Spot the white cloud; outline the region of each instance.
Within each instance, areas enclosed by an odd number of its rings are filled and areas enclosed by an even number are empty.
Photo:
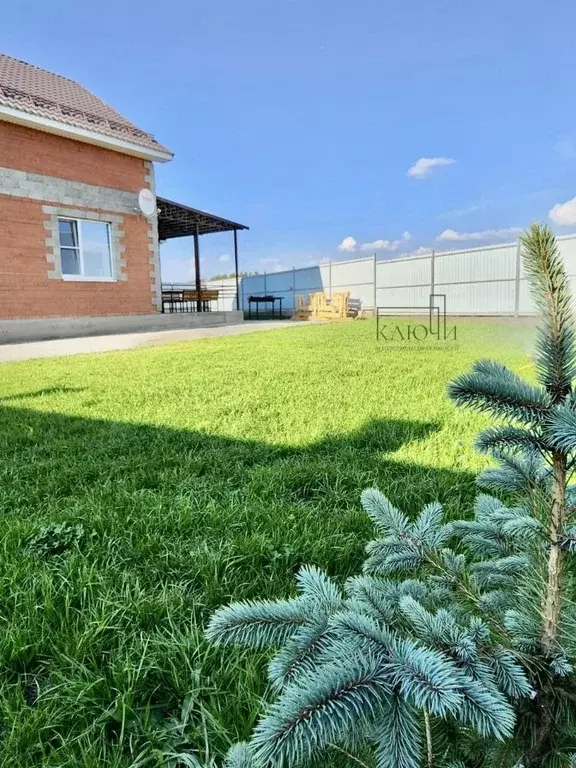
[[[407,175],[413,178],[425,178],[431,175],[433,169],[437,167],[452,165],[456,161],[452,158],[446,157],[435,157],[431,158],[421,157],[407,170]]]
[[[576,197],[563,203],[556,203],[549,212],[550,219],[555,223],[562,226],[570,226],[576,224]]]
[[[498,229],[490,229],[474,232],[458,232],[452,229],[446,229],[438,236],[438,240],[457,242],[503,241],[513,239],[519,236],[523,232],[522,228],[513,227]]]
[[[350,236],[344,238],[338,246],[338,250],[345,252],[352,252],[356,250],[357,242],[355,238]]]
[[[370,242],[364,243],[360,246],[360,250],[365,251],[380,251],[384,250],[389,251],[394,250],[395,244],[399,241],[394,241],[380,239]]]
[[[413,237],[410,232],[404,231],[400,238],[395,240],[390,240],[381,238],[370,242],[363,243],[359,246],[356,239],[351,236],[345,237],[338,246],[338,250],[345,252],[366,251],[372,252],[377,251],[395,251]]]
[[[228,254],[222,254],[218,259],[219,262],[228,262],[231,260],[231,256]]]
[[[371,242],[363,243],[360,247],[360,251],[394,251],[411,239],[411,234],[407,231],[405,231],[400,238],[395,240],[379,239]]]
[[[412,257],[429,255],[433,252],[433,248],[421,246],[414,250],[409,252],[405,252],[400,255],[403,257]]]

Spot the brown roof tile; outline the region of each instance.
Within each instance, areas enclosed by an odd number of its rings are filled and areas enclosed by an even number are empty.
[[[149,133],[142,131],[96,96],[74,81],[64,77],[47,71],[30,64],[0,53],[0,104],[32,114],[56,120],[69,125],[94,131],[103,135],[128,141],[138,146],[163,152],[171,153],[163,146]]]

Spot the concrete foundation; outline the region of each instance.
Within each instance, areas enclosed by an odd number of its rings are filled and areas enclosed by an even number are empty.
[[[140,333],[221,326],[242,323],[244,318],[242,310],[221,312],[112,316],[6,320],[0,320],[0,344],[5,344],[68,338],[134,333]]]

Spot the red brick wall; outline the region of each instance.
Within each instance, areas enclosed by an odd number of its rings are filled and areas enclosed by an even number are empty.
[[[150,314],[156,311],[152,303],[147,224],[135,217],[126,216],[124,224],[126,250],[125,254],[127,280],[114,282],[70,282],[46,277],[50,266],[46,260],[45,231],[43,223],[48,217],[43,213],[41,202],[0,195],[0,318],[4,319],[125,314]]]
[[[6,167],[85,183],[137,192],[145,185],[145,171],[144,160],[107,149],[0,120],[0,167]]]
[[[48,278],[49,265],[46,258],[47,248],[45,240],[49,233],[42,224],[50,218],[42,209],[43,204],[54,205],[50,201],[42,202],[0,194],[0,319],[129,314],[150,314],[157,311],[152,302],[148,224],[144,218],[123,213],[124,251],[126,280],[114,282],[72,282]],[[135,192],[146,186],[144,161],[138,158],[0,121],[0,166]],[[67,207],[82,208],[76,205]]]

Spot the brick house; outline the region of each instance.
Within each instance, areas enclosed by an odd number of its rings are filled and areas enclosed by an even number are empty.
[[[143,189],[155,195],[154,162],[169,162],[173,156],[170,151],[76,82],[0,53],[0,321],[46,318],[93,318],[109,316],[154,315],[161,310],[161,282],[159,258],[159,225],[162,238],[194,235],[198,288],[200,284],[198,235],[215,231],[235,231],[246,227],[185,206],[159,199],[158,213],[145,216],[139,208],[138,197]]]

